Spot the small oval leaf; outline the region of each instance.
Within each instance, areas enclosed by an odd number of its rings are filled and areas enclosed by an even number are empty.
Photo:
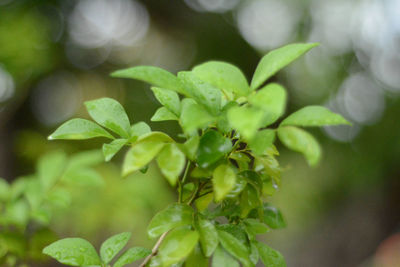
[[[107,264],[123,249],[129,240],[131,236],[131,232],[125,232],[123,233],[117,234],[109,238],[105,241],[102,244],[100,250],[100,256],[103,262]]]
[[[115,138],[105,130],[95,123],[91,121],[83,119],[76,118],[68,121],[63,124],[52,133],[48,138],[50,140],[64,139],[77,140],[88,139],[98,137],[106,137],[111,139]]]

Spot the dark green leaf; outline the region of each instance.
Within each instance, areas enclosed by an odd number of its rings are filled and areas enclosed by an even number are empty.
[[[198,230],[200,238],[200,242],[201,246],[203,252],[206,257],[210,257],[218,245],[219,240],[217,231],[214,225],[211,221],[198,217],[196,221],[196,229]]]
[[[295,60],[308,51],[319,44],[315,43],[311,43],[309,44],[290,44],[280,48],[271,51],[262,58],[259,63],[256,69],[251,82],[251,87],[253,90],[256,89],[263,84],[266,80],[272,76],[281,69],[288,65],[290,63]]]
[[[278,229],[287,227],[285,222],[282,214],[279,209],[278,209],[275,207],[268,204],[265,204],[264,207],[264,221],[267,225],[273,229]]]
[[[252,151],[257,155],[259,155],[263,154],[266,150],[268,148],[272,145],[275,139],[275,130],[269,129],[263,129],[265,130],[258,131],[254,137],[249,143],[249,146]]]
[[[265,266],[272,267],[286,267],[286,264],[282,254],[266,245],[260,242],[257,242],[256,245],[258,249],[261,259]]]
[[[210,130],[203,135],[200,140],[199,147],[197,153],[197,161],[199,165],[203,168],[207,168],[221,158],[226,154],[231,151],[232,147],[231,139],[223,137],[221,133],[213,130]]]
[[[165,107],[161,107],[159,108],[158,108],[153,116],[152,115],[151,121],[163,121],[174,120],[178,120],[178,117],[173,113]]]
[[[228,114],[227,112],[229,122],[233,128],[237,129],[239,132],[245,139],[250,140],[254,137],[258,129],[262,127],[264,115],[263,111],[259,109],[243,106],[239,107],[234,107],[228,110]]]
[[[191,133],[198,129],[206,126],[211,123],[214,119],[204,108],[199,105],[192,99],[183,99],[182,103],[182,107],[180,119],[180,123],[185,133]]]
[[[240,267],[240,264],[231,256],[220,246],[218,246],[217,249],[216,249],[212,259],[212,267]]]
[[[130,68],[116,71],[111,74],[112,77],[127,78],[135,79],[143,81],[159,87],[164,88],[178,92],[184,94],[183,90],[182,85],[176,76],[169,72],[165,70],[158,67],[152,66],[138,66]]]
[[[321,155],[321,151],[320,147],[318,143],[312,135],[302,129],[291,126],[286,126],[278,128],[278,136],[280,140],[285,146],[294,151],[302,153],[306,158],[310,166],[315,166],[318,162]]]
[[[232,235],[224,231],[220,230],[219,229],[218,233],[220,241],[222,245],[227,251],[241,262],[245,266],[250,266],[251,264],[250,260],[249,259],[249,252],[245,245],[242,243]]]
[[[233,93],[237,96],[246,96],[250,91],[250,89],[246,78],[239,68],[231,64],[224,62],[214,61],[210,61],[197,66],[193,69],[193,73],[202,80],[222,90],[225,90]]]
[[[125,138],[129,138],[130,124],[129,119],[124,109],[121,104],[117,101],[113,99],[109,98],[101,98],[94,100],[85,102],[86,108],[89,114],[97,123],[106,128]]]
[[[122,254],[114,264],[113,267],[122,267],[126,265],[134,262],[147,256],[151,254],[151,250],[150,250],[146,248],[138,247],[134,247],[127,250],[127,251]]]
[[[68,121],[63,124],[52,133],[48,138],[49,140],[64,139],[80,140],[84,139],[88,139],[98,137],[106,137],[111,139],[115,138],[105,130],[99,126],[94,122],[83,119],[75,118],[77,119],[72,119]]]
[[[179,97],[177,93],[171,90],[155,87],[151,88],[154,94],[158,101],[170,111],[174,113],[177,116],[181,115],[180,114],[180,101]]]
[[[103,144],[103,145],[102,149],[105,160],[106,161],[110,161],[114,156],[128,141],[127,139],[116,139],[111,142],[112,143],[107,144]]]
[[[131,236],[131,232],[126,232],[118,234],[117,234],[109,238],[105,241],[102,244],[100,250],[100,256],[103,262],[107,264],[125,247]]]
[[[192,219],[193,209],[189,206],[185,204],[180,204],[176,203],[169,206],[165,209],[155,215],[151,221],[147,229],[149,237],[154,238],[176,227],[181,226],[188,225],[192,223]]]
[[[199,237],[198,233],[189,229],[185,228],[180,228],[171,231],[166,237],[160,246],[158,254],[163,265],[164,266],[169,266],[175,263],[178,263],[189,255],[195,247],[198,241]]]
[[[248,185],[243,191],[241,194],[240,199],[241,217],[243,218],[247,216],[251,210],[260,207],[262,204],[262,200],[261,200],[258,192],[252,185]]]
[[[214,170],[213,175],[213,186],[215,194],[215,200],[218,202],[224,199],[227,194],[235,187],[236,181],[236,176],[235,172],[229,165],[223,164],[224,165],[220,165]]]
[[[169,183],[173,186],[175,186],[178,179],[185,166],[185,155],[178,147],[175,143],[170,143],[165,145],[158,155],[156,160],[160,169],[162,173],[167,179]]]
[[[351,124],[340,115],[335,113],[324,107],[320,106],[307,106],[293,113],[289,116],[283,121],[282,121],[281,125],[308,126],[323,126],[332,125],[347,124]]]
[[[66,238],[55,242],[48,246],[43,249],[43,253],[50,256],[54,258],[61,263],[72,266],[83,266],[100,265],[101,261],[94,248],[89,242],[83,239],[79,238]]]

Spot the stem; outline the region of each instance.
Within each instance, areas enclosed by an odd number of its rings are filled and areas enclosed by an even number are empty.
[[[157,255],[158,251],[159,248],[162,242],[165,238],[169,231],[168,231],[164,233],[163,233],[157,241],[152,250],[152,253],[146,257],[142,263],[139,267],[145,267],[150,261],[153,257]]]
[[[178,187],[179,185],[178,192],[179,190],[178,201],[180,203],[182,203],[183,191],[183,186],[186,180],[190,165],[190,163],[192,162],[188,161],[185,169],[184,174],[181,181],[180,180]]]

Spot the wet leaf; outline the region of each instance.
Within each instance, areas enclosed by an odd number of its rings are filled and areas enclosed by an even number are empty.
[[[232,144],[230,139],[225,137],[220,133],[214,130],[210,130],[203,135],[200,140],[199,147],[197,153],[197,161],[201,168],[206,168],[210,166],[210,165],[214,163],[221,158],[226,154],[232,149]]]
[[[63,124],[52,133],[48,138],[49,140],[66,139],[78,140],[87,139],[98,137],[106,137],[111,139],[115,138],[105,130],[95,123],[91,121],[83,119],[75,118],[77,119],[72,119],[68,121]]]
[[[125,247],[131,236],[131,232],[126,232],[118,234],[117,234],[109,238],[105,241],[102,244],[100,250],[100,255],[103,262],[107,264]]]

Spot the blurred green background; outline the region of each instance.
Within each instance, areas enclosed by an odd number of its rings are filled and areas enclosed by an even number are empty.
[[[238,65],[249,78],[261,56],[272,49],[291,42],[321,42],[320,46],[276,76],[274,80],[284,85],[289,91],[288,111],[292,111],[307,104],[323,104],[352,121],[353,126],[328,127],[314,132],[324,148],[323,160],[318,167],[311,169],[300,155],[282,150],[280,160],[285,169],[281,190],[271,199],[285,214],[288,227],[265,235],[267,242],[284,254],[290,267],[371,266],[400,266],[400,10],[400,0],[138,0],[0,0],[0,176],[12,181],[16,177],[34,172],[36,159],[47,152],[62,149],[69,153],[99,148],[100,141],[50,142],[45,139],[60,123],[72,117],[87,117],[82,102],[104,96],[115,98],[125,106],[132,121],[148,121],[158,106],[147,85],[137,82],[110,78],[108,74],[114,70],[133,65],[156,65],[176,73],[208,60],[224,60]],[[82,236],[98,244],[109,235],[124,231],[133,231],[133,244],[149,245],[153,243],[145,236],[145,227],[155,212],[174,200],[175,196],[156,168],[151,168],[146,175],[140,174],[123,179],[119,176],[121,156],[111,162],[97,167],[105,181],[104,187],[75,189],[72,205],[56,214],[50,227],[59,237]],[[149,123],[153,129],[162,130],[175,137],[179,132],[176,123]],[[57,266],[53,261],[32,266]]]

